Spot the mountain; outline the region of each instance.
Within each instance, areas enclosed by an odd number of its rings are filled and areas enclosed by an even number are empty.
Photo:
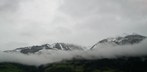
[[[84,50],[84,48],[80,46],[72,44],[62,43],[55,43],[53,44],[49,45],[51,44],[46,44],[38,46],[33,46],[27,47],[17,48],[13,50],[7,50],[3,52],[10,52],[8,53],[13,52],[11,53],[16,52],[26,54],[30,54],[39,52],[43,50],[61,50],[65,51],[78,50]]]
[[[78,50],[86,50],[86,48],[81,46],[72,44],[64,43],[56,43],[52,44],[47,44],[35,46],[25,47],[17,48],[13,50],[8,50],[3,52],[13,52],[11,53],[16,52],[26,54],[30,54],[39,53],[37,52],[41,53],[43,51],[56,50],[54,51],[59,50],[67,51]],[[104,47],[102,48],[106,47],[113,46],[125,45],[129,45],[127,44],[131,45],[139,43],[145,39],[146,39],[146,36],[144,36],[137,34],[130,34],[132,35],[128,35],[120,37],[113,37],[104,39],[100,41],[91,47],[90,49],[94,49],[100,47]]]
[[[123,37],[114,37],[116,38],[113,37],[104,39],[100,41],[91,47],[91,49],[93,49],[99,47],[107,47],[112,46],[125,45],[131,45],[139,43],[145,39],[146,39],[146,37],[138,34],[130,34],[132,35],[127,35]]]
[[[65,59],[59,62],[51,63],[43,65],[37,66],[32,66],[21,64],[9,62],[6,62],[0,63],[0,72],[147,72],[147,55],[139,56],[141,55],[136,55],[134,56],[118,56],[110,58],[105,57],[107,58],[100,57],[91,59],[79,58],[73,57],[73,58],[69,60],[65,60]],[[38,46],[34,46],[18,48],[14,50],[9,50],[4,52],[17,52],[25,54],[39,53],[45,51],[65,51],[82,50],[83,52],[84,48],[82,47],[77,45],[62,43],[56,43],[52,44],[46,44]],[[141,35],[135,34],[131,34],[133,35],[128,35],[121,37],[107,38],[100,41],[94,45],[92,47],[89,51],[92,49],[94,49],[102,45],[103,46],[107,47],[109,46],[113,46],[130,45],[138,44],[141,42],[146,39],[146,37]],[[88,53],[87,51],[84,52]]]
[[[50,46],[52,48],[56,48],[58,50],[83,50],[83,47],[76,45],[72,44],[60,43],[55,43]]]

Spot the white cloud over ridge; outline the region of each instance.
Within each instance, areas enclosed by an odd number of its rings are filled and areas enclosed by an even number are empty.
[[[147,56],[147,40],[144,40],[144,41],[138,44],[130,45],[117,46],[113,47],[112,45],[112,47],[110,46],[106,48],[104,47],[97,47],[97,48],[93,50],[81,51],[62,51],[58,50],[60,51],[53,50],[49,51],[45,51],[42,53],[38,54],[34,54],[26,55],[18,53],[8,53],[0,52],[0,62],[11,62],[24,64],[29,65],[33,65],[38,66],[44,64],[52,63],[57,62],[59,62],[63,60],[70,60],[74,58],[76,58],[76,56],[86,59],[94,59],[111,58],[115,58],[123,56],[127,57],[146,56]]]

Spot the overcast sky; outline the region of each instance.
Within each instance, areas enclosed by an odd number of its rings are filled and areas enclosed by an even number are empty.
[[[15,49],[13,48],[21,47],[25,46],[38,45],[46,43],[52,43],[59,42],[72,43],[86,46],[90,46],[102,39],[104,38],[116,36],[125,34],[136,33],[147,36],[147,0],[0,0],[0,50]]]

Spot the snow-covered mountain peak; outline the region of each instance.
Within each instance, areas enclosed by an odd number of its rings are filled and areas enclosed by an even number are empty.
[[[39,52],[47,50],[46,51],[50,50],[48,51],[52,50],[50,51],[56,50],[54,51],[59,50],[67,51],[76,50],[84,50],[84,48],[80,46],[72,44],[62,43],[56,43],[52,44],[46,44],[37,46],[33,46],[27,47],[17,48],[13,50],[8,50],[4,52],[8,52],[11,53],[9,52],[13,53],[17,53],[15,52],[26,54],[30,54]]]
[[[51,45],[51,48],[55,48],[59,50],[83,50],[83,47],[77,45],[65,43],[55,43]]]
[[[132,35],[128,35],[120,37],[121,36],[117,37],[107,38],[100,41],[94,45],[93,45],[91,49],[95,48],[102,45],[104,46],[105,44],[105,46],[109,45],[114,46],[121,45],[132,44],[136,44],[144,40],[146,37],[138,34],[130,34]]]
[[[90,47],[88,48],[77,45],[65,43],[61,43],[47,44],[34,46],[24,47],[19,48],[12,50],[8,50],[4,52],[15,53],[18,52],[16,53],[31,54],[40,53],[54,51],[69,51],[78,50],[82,50],[84,51],[88,49],[89,50],[97,48],[106,48],[112,46],[128,45],[129,44],[131,45],[139,43],[145,39],[147,37],[140,35],[136,34],[133,34],[129,35],[123,36],[108,38],[104,39],[100,41],[94,45],[90,48]]]

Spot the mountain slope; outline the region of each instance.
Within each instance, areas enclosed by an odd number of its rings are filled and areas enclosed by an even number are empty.
[[[100,41],[91,47],[91,49],[97,48],[102,46],[107,47],[112,46],[125,45],[131,45],[136,44],[142,42],[145,38],[146,40],[146,37],[141,35],[135,34],[131,34],[133,35],[127,35],[123,37],[109,38],[104,39]]]
[[[4,52],[16,52],[26,54],[32,54],[45,50],[43,51],[47,50],[45,51],[52,50],[61,50],[65,51],[80,50],[85,50],[86,48],[76,45],[72,44],[62,43],[56,43],[52,44],[46,44],[38,46],[34,46],[26,47],[19,48],[12,50],[8,50]],[[90,49],[93,49],[101,47],[118,46],[123,45],[131,45],[136,44],[142,42],[145,38],[146,40],[146,37],[141,35],[135,34],[131,34],[133,35],[129,35],[122,37],[108,38],[107,38],[100,41],[91,47]]]
[[[7,50],[3,52],[8,52],[10,53],[13,52],[11,53],[16,52],[26,54],[31,54],[36,53],[42,50],[62,50],[66,51],[77,50],[84,50],[84,48],[80,46],[72,44],[62,43],[55,43],[53,44],[49,45],[51,44],[46,44],[38,46],[34,46],[26,47],[19,48],[12,50]]]

